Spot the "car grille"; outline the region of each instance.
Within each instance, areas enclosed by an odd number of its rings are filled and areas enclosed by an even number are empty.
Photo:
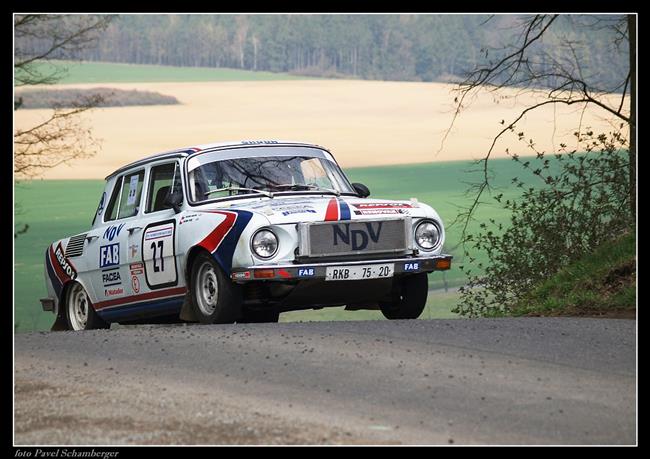
[[[84,247],[84,244],[87,233],[84,233],[71,237],[65,250],[65,257],[74,257],[82,255]]]
[[[347,221],[304,223],[299,225],[300,242],[299,247],[299,257],[320,257],[391,253],[402,253],[408,251],[410,244],[410,217],[402,219],[390,219],[366,221]]]

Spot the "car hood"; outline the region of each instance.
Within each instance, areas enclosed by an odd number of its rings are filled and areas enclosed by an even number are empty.
[[[345,220],[361,220],[383,218],[398,218],[402,216],[439,218],[435,212],[430,207],[415,200],[405,201],[335,196],[306,196],[279,197],[231,204],[227,207],[231,209],[252,211],[266,216],[271,224],[285,224],[301,222]]]

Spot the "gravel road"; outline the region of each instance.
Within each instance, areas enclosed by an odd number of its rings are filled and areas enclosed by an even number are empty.
[[[112,330],[16,334],[15,339],[15,416],[14,437],[15,445],[224,444],[636,444],[636,322],[632,320],[549,318],[510,319],[382,321],[120,327]]]

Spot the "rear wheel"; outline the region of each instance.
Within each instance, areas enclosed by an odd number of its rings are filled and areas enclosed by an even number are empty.
[[[192,266],[189,293],[193,312],[200,322],[205,324],[220,323],[232,323],[239,318],[241,311],[241,294],[239,288],[227,278],[219,266],[210,254],[204,252],[197,255]]]
[[[97,314],[94,309],[83,286],[77,282],[73,282],[67,291],[65,305],[66,321],[70,330],[80,330],[105,329],[110,328],[110,324],[101,319]]]
[[[271,310],[245,310],[242,319],[238,322],[245,323],[277,323],[279,319],[279,312]]]
[[[386,318],[391,320],[402,319],[415,319],[420,316],[426,304],[428,292],[428,282],[427,273],[420,273],[413,275],[407,276],[402,279],[398,289],[399,294],[391,302],[379,302],[381,311]]]

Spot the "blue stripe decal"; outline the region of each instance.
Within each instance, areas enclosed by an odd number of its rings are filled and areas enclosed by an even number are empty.
[[[45,260],[46,268],[52,285],[58,298],[60,299],[61,292],[62,288],[62,284],[57,277],[54,271],[54,269],[50,262],[49,255],[49,247],[46,251]]]
[[[226,274],[229,276],[231,274],[232,260],[236,246],[243,231],[250,221],[253,215],[252,212],[240,210],[232,210],[228,209],[227,212],[235,212],[238,214],[234,225],[225,237],[213,255]]]
[[[106,309],[101,309],[97,311],[98,315],[103,319],[110,322],[114,322],[131,318],[136,318],[148,316],[152,313],[158,313],[162,314],[180,312],[184,299],[185,295],[159,300],[138,303]]]
[[[348,205],[345,201],[338,199],[339,204],[340,216],[340,220],[349,220],[351,219],[350,210]]]

